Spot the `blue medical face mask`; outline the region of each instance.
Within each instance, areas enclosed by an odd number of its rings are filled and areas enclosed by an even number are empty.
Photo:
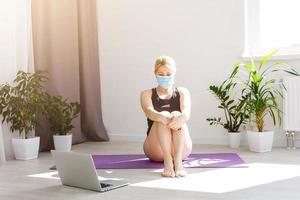
[[[174,76],[161,76],[157,75],[156,77],[158,85],[165,88],[172,86],[174,83]]]

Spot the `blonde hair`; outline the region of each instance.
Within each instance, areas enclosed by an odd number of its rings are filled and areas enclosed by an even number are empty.
[[[156,73],[159,68],[163,66],[168,68],[174,72],[176,72],[176,69],[175,62],[171,57],[167,56],[161,56],[157,58],[155,62],[154,73]]]

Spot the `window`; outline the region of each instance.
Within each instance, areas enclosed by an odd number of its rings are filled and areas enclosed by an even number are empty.
[[[300,0],[245,0],[245,49],[243,57],[260,57],[276,49],[279,49],[278,57],[285,58],[300,58]]]

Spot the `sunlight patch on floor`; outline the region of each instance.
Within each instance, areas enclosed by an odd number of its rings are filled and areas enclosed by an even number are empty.
[[[28,175],[26,176],[28,177],[40,178],[53,179],[60,179],[58,176],[58,172],[56,171],[52,172],[49,172],[36,174]]]
[[[197,173],[190,173],[187,177],[183,178],[163,178],[156,180],[149,181],[133,184],[130,186],[144,187],[177,190],[191,191],[213,193],[223,193],[235,191],[243,189],[262,185],[278,181],[292,178],[300,176],[300,166],[298,165],[273,164],[269,163],[251,163],[253,164],[248,164],[248,168],[232,168],[212,169],[208,171],[204,171]]]
[[[127,163],[132,162],[143,161],[147,161],[150,159],[146,158],[139,158],[137,159],[131,159],[120,161],[110,162],[113,163]]]
[[[58,172],[56,171],[52,172],[48,172],[42,173],[37,174],[27,175],[27,177],[38,178],[53,179],[58,179],[58,180],[60,179],[58,175]],[[101,180],[125,180],[122,178],[108,178],[100,176],[98,176],[98,179]],[[104,171],[108,174],[110,174],[113,172],[111,171]]]

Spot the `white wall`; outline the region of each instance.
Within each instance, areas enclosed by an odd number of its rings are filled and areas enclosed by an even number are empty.
[[[30,19],[30,0],[22,1],[24,0],[8,0],[10,1],[1,0],[0,3],[0,84],[7,82],[11,83],[15,76],[18,70],[22,70],[27,71],[33,69],[33,60],[32,53],[31,36],[30,21],[27,20]],[[11,145],[11,134],[7,125],[0,123],[0,160],[11,159],[13,156]]]
[[[190,90],[192,99],[192,115],[189,124],[191,135],[195,143],[216,144],[227,144],[226,132],[220,127],[210,127],[206,121],[207,117],[222,115],[216,108],[216,100],[208,91],[209,84],[218,84],[227,77],[234,64],[242,55],[244,44],[244,6],[242,0],[191,0],[187,1],[177,0],[154,0],[150,1],[142,0],[98,0],[100,58],[103,117],[105,125],[112,140],[135,140],[142,141],[146,136],[146,120],[140,108],[139,99],[140,91],[146,88],[155,87],[155,80],[153,74],[153,66],[155,58],[160,55],[168,55],[176,59],[178,71],[176,81],[176,86],[185,86]],[[282,128],[275,128],[276,132],[274,146],[285,146],[285,140]],[[300,60],[287,61],[300,71]],[[271,122],[267,128],[274,129]],[[242,143],[246,144],[245,135],[244,134]]]
[[[139,95],[141,90],[156,86],[153,74],[153,65],[156,57],[162,55],[169,55],[176,60],[178,70],[176,80],[176,86],[185,86],[190,90],[192,99],[192,114],[189,126],[193,140],[198,143],[226,143],[226,135],[222,128],[209,127],[205,118],[219,114],[216,108],[216,100],[208,91],[208,85],[215,83],[219,83],[229,74],[233,65],[241,55],[243,50],[243,1],[237,0],[191,0],[187,1],[177,0],[154,0],[150,1],[142,0],[99,0],[98,11],[99,22],[100,52],[103,118],[111,139],[118,139],[143,140],[146,135],[146,120],[141,110],[139,102]]]

